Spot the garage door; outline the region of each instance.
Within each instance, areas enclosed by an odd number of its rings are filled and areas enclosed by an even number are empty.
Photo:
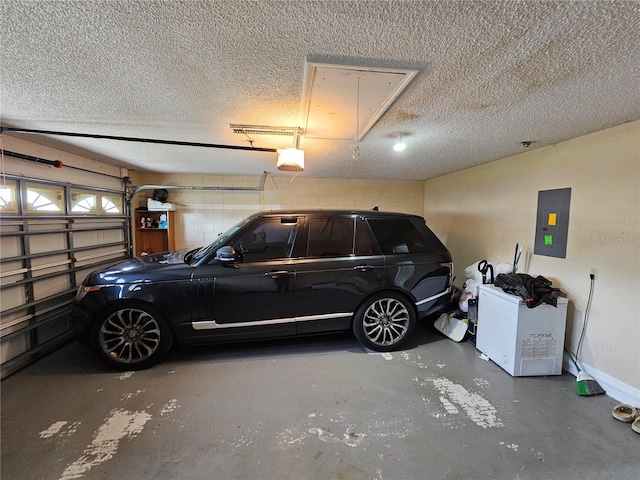
[[[91,270],[130,256],[130,219],[126,205],[124,191],[110,190],[4,175],[0,190],[0,357],[3,378],[55,349],[73,338],[70,321],[70,310],[76,288]]]

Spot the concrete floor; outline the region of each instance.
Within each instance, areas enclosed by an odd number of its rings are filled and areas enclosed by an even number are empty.
[[[420,324],[415,341],[407,350],[386,355],[366,353],[350,334],[192,349],[173,352],[162,364],[145,371],[123,374],[109,370],[86,348],[74,342],[1,383],[1,480],[40,479],[337,479],[380,480],[409,479],[640,479],[640,435],[610,415],[617,402],[607,396],[581,397],[575,394],[575,378],[570,375],[543,377],[513,378],[491,362],[483,361],[472,343],[457,344],[437,333],[427,324]]]

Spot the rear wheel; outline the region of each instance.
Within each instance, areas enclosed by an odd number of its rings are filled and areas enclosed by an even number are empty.
[[[102,357],[113,366],[122,370],[135,370],[147,368],[161,360],[169,350],[173,342],[172,333],[160,315],[152,309],[146,306],[128,305],[111,311],[100,319],[94,326],[92,330],[92,342]]]
[[[353,328],[354,334],[364,346],[377,351],[390,351],[400,348],[408,339],[414,331],[416,323],[416,314],[412,304],[401,295],[389,291],[372,297],[360,306],[354,317]]]

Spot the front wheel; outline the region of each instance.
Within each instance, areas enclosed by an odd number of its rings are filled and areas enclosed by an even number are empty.
[[[416,324],[416,312],[410,302],[400,295],[390,292],[386,292],[375,296],[367,300],[357,311],[354,317],[353,330],[356,337],[364,346],[376,351],[392,351],[402,346],[412,334]]]
[[[147,368],[157,363],[164,357],[171,347],[173,340],[172,334],[165,322],[155,311],[145,306],[123,306],[111,311],[100,319],[92,328],[92,342],[104,360],[116,368],[123,370],[137,370]]]

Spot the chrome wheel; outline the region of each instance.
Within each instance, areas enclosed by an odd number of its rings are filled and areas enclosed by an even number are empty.
[[[147,360],[157,351],[161,343],[161,329],[158,321],[150,314],[144,310],[133,308],[124,308],[111,313],[102,323],[99,332],[99,347],[109,359],[121,364],[138,364]]]
[[[365,338],[376,346],[385,347],[389,347],[394,345],[404,339],[411,325],[411,314],[403,302],[395,298],[386,297],[377,300],[370,304],[364,312],[362,319],[362,328]]]

